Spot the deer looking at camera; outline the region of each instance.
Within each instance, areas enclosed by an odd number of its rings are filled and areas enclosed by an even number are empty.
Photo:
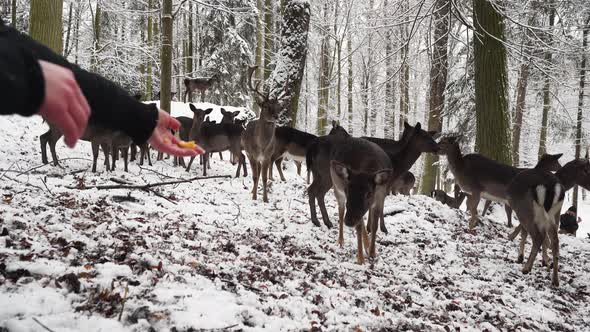
[[[270,98],[270,92],[262,93],[259,89],[260,82],[254,87],[252,83],[252,76],[257,67],[250,67],[248,70],[248,87],[254,93],[254,97],[256,102],[260,108],[260,117],[256,120],[249,122],[245,130],[242,135],[241,142],[250,162],[253,180],[252,197],[253,201],[257,199],[257,189],[260,177],[262,176],[263,192],[263,201],[268,202],[267,184],[269,168],[272,164],[272,158],[274,146],[276,124],[279,115],[283,108],[283,102],[281,97]],[[287,89],[288,81],[285,87]]]
[[[186,104],[188,95],[188,101],[192,101],[192,93],[198,90],[201,94],[201,102],[204,98],[204,92],[210,88],[213,84],[219,81],[219,78],[217,74],[215,74],[208,78],[185,78],[184,81],[185,90],[183,100]]]
[[[508,205],[508,187],[511,181],[520,173],[519,169],[496,161],[475,153],[463,155],[459,147],[458,136],[452,136],[441,139],[439,143],[440,150],[440,154],[447,156],[449,167],[454,176],[457,183],[463,191],[470,195],[467,198],[467,209],[471,215],[469,226],[472,230],[479,222],[477,207],[481,198],[503,203]],[[549,158],[548,165],[552,165],[556,158]],[[509,213],[508,225],[511,226],[511,213]],[[557,159],[561,155],[556,155]]]

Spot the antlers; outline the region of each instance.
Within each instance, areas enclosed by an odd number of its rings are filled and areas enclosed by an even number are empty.
[[[252,76],[254,72],[258,67],[259,66],[248,67],[248,78],[249,76],[248,82],[248,86],[250,90],[256,93],[259,97],[263,98],[263,100],[267,100],[268,98],[268,96],[261,93],[258,89],[260,82],[257,83],[256,87],[253,87],[252,82]]]

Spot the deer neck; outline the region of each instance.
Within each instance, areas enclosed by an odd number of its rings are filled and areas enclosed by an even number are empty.
[[[447,158],[449,165],[450,168],[453,174],[457,174],[457,171],[459,171],[463,169],[463,156],[460,149],[458,144],[454,144],[450,149],[447,154]]]
[[[400,152],[398,156],[399,158],[396,166],[394,170],[397,174],[402,174],[408,171],[416,161],[420,157],[421,153],[411,140],[405,146]]]
[[[193,124],[190,130],[190,136],[191,138],[195,138],[198,140],[200,140],[201,134],[201,129],[203,122],[204,121],[199,121],[195,120],[194,119]]]
[[[576,179],[577,173],[571,166],[567,165],[563,167],[555,173],[556,178],[557,177],[564,188],[565,191],[569,190],[574,187],[576,183]]]

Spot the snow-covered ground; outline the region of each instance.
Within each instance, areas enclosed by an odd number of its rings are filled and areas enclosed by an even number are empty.
[[[517,242],[508,242],[504,216],[498,208],[475,233],[468,231],[464,212],[453,210],[423,196],[389,196],[385,210],[398,213],[386,217],[389,233],[378,236],[378,259],[372,264],[356,265],[353,230],[347,229],[344,249],[336,245],[337,229],[315,228],[309,220],[305,180],[288,164],[287,183],[272,182],[269,204],[250,200],[251,178],[201,180],[177,185],[154,188],[161,196],[138,190],[82,190],[66,188],[112,183],[111,177],[139,184],[173,180],[201,174],[171,167],[171,160],[156,162],[153,167],[131,164],[129,173],[90,173],[90,145],[84,142],[71,151],[60,142],[57,148],[63,167],[41,166],[38,138],[46,129],[38,118],[1,117],[0,122],[0,236],[0,331],[43,331],[42,324],[54,331],[195,331],[199,329],[258,331],[310,330],[357,331],[381,330],[448,331],[583,331],[590,327],[590,242],[582,238],[561,236],[560,289],[550,287],[549,273],[537,261],[531,274],[523,276],[516,262]],[[210,175],[231,175],[236,168],[215,157]],[[330,192],[326,199],[332,221],[336,221],[335,200]]]

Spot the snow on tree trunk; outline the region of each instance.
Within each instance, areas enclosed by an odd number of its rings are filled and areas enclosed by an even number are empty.
[[[543,104],[540,141],[539,145],[538,158],[540,158],[546,151],[547,129],[549,112],[551,111],[551,79],[549,75],[544,72],[543,74],[544,78],[543,91]],[[552,41],[551,33],[548,33],[549,39],[547,43],[548,46],[545,50],[545,54],[544,59],[546,63],[550,65],[552,62],[552,53],[551,49]],[[552,31],[554,26],[555,20],[555,8],[550,8],[549,21],[549,25],[548,30]]]
[[[307,41],[310,18],[310,6],[308,1],[304,0],[286,0],[285,5],[283,23],[281,31],[281,40],[279,52],[276,56],[276,66],[269,79],[268,85],[270,88],[270,98],[275,98],[282,97],[284,108],[289,110],[281,115],[279,122],[283,124],[287,123],[296,116],[297,107],[298,101],[296,97],[299,93],[303,76],[308,46]]]

